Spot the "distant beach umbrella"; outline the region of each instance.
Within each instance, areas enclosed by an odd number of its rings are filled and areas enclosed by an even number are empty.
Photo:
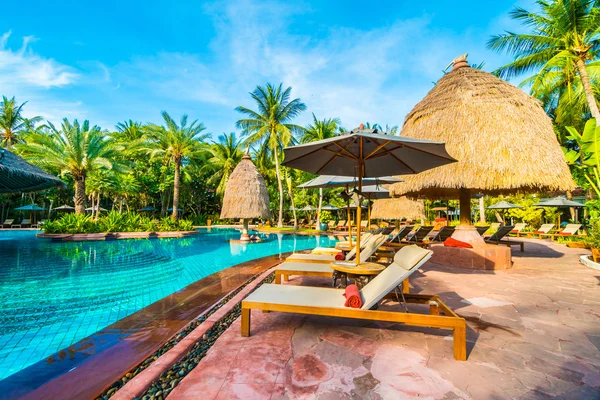
[[[147,206],[137,210],[139,212],[152,212],[156,210],[155,207],[149,206]],[[169,210],[172,211],[172,210],[173,209]]]
[[[185,212],[184,211],[184,209],[180,208],[178,208],[178,212],[181,213]],[[172,212],[173,211],[173,207],[171,207],[167,209],[168,212]]]
[[[89,207],[84,210],[86,211],[91,211],[95,212],[98,211],[98,206],[93,206],[95,207]],[[99,210],[100,212],[104,212],[108,210],[107,209],[100,207]]]
[[[14,209],[17,211],[44,211],[44,208],[38,206],[33,204],[29,204],[31,205],[22,206]]]
[[[330,204],[326,204],[326,205],[321,207],[321,210],[328,211],[334,211],[339,210],[339,208],[334,206]]]
[[[302,208],[297,211],[315,211],[316,209],[309,205],[307,205]]]
[[[221,219],[230,219],[241,218],[245,221],[240,241],[249,241],[248,228],[248,220],[252,218],[269,218],[271,214],[269,206],[270,202],[267,188],[264,179],[260,174],[248,154],[245,154],[230,176],[225,189],[223,199],[223,205],[221,211]]]
[[[27,162],[20,157],[5,149],[0,148],[0,193],[33,192],[47,189],[55,187],[65,187],[64,183],[58,178]]]
[[[354,187],[358,186],[358,180],[354,177],[342,176],[322,175],[297,186],[299,188],[325,188],[346,187],[344,186]],[[368,185],[376,185],[389,184],[403,182],[403,180],[392,176],[385,176],[387,177],[369,178],[364,178],[362,182],[363,186]]]
[[[493,205],[487,207],[487,209],[502,209],[502,210],[519,208],[523,208],[522,206],[518,205],[505,201],[501,201]]]
[[[557,198],[547,199],[533,205],[536,207],[557,208],[559,209],[562,208],[581,208],[586,206],[581,203],[569,200],[563,197],[555,197]],[[560,213],[558,216],[558,227],[560,227]]]
[[[75,211],[75,208],[71,206],[67,205],[62,205],[58,207],[51,209],[54,211],[68,212],[72,212]]]

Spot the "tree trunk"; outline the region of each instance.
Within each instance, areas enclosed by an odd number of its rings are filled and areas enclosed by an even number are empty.
[[[85,207],[86,199],[85,194],[86,184],[84,176],[76,176],[75,179],[75,194],[74,198],[75,206],[75,214],[85,214]]]
[[[576,64],[585,93],[588,105],[590,109],[593,119],[594,117],[599,124],[600,122],[600,110],[594,96],[593,89],[589,77],[587,73],[586,66],[584,62],[581,58],[578,58]]]
[[[174,184],[173,197],[173,210],[171,216],[173,220],[177,220],[178,216],[179,201],[180,189],[180,176],[181,162],[181,158],[175,158]]]
[[[460,213],[460,225],[471,225],[471,193],[469,189],[459,189]]]
[[[317,215],[316,224],[316,229],[319,230],[320,228],[320,224],[321,218],[320,220],[321,214],[322,203],[323,195],[323,189],[321,188],[319,188],[319,199]]]
[[[100,204],[101,196],[99,191],[97,194],[97,201],[95,213],[95,219],[97,220],[99,218],[100,208]]]
[[[297,228],[297,219],[295,207],[295,204],[292,191],[290,189],[289,191],[289,196],[291,201],[291,205],[293,214],[294,226],[294,230],[298,229]]]
[[[281,177],[279,161],[277,147],[274,148],[274,153],[276,172],[277,179],[278,183],[279,197],[279,210],[277,227],[281,228],[283,225],[283,189]]]
[[[486,222],[485,215],[485,211],[484,196],[481,196],[479,199],[479,204],[480,218],[480,222],[481,224],[485,224]]]

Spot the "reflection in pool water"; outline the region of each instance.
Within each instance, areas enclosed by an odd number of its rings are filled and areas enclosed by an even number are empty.
[[[177,239],[125,240],[102,242],[53,243],[35,237],[34,231],[0,231],[0,380],[76,342],[166,296],[181,289],[195,281],[228,267],[257,258],[320,246],[333,246],[335,238],[323,236],[263,235],[264,242],[248,244],[235,243],[228,240],[239,238],[239,232],[233,229],[211,229],[190,237]]]

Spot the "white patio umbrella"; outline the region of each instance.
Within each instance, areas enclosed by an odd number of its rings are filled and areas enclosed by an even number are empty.
[[[362,124],[359,128],[332,138],[286,148],[284,152],[285,157],[283,165],[288,167],[295,168],[314,174],[326,174],[353,177],[357,177],[359,193],[362,189],[363,178],[373,178],[394,175],[415,174],[433,168],[457,161],[447,153],[444,143],[413,139],[382,134],[376,129],[365,129]],[[356,264],[360,263],[360,223],[357,228]],[[357,210],[359,221],[361,216],[360,206]]]

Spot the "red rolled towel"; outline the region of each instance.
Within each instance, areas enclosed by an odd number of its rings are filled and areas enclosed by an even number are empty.
[[[444,246],[447,247],[466,248],[470,248],[474,247],[471,244],[457,240],[451,237],[444,241]]]
[[[344,294],[346,301],[344,305],[345,307],[358,308],[362,308],[362,301],[359,289],[356,285],[352,284],[347,286]]]
[[[343,253],[341,252],[340,252],[335,255],[335,260],[337,261],[341,261],[345,260],[345,257]]]
[[[535,231],[532,233],[539,234],[544,234],[547,232],[539,231]]]

